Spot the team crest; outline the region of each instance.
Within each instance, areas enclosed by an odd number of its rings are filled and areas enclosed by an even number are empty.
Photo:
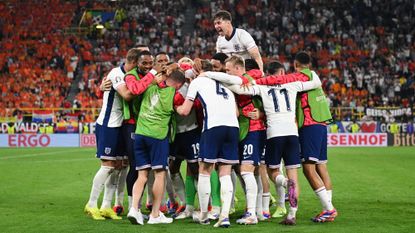
[[[234,47],[235,51],[240,51],[241,49],[240,45],[238,44],[234,44]]]
[[[108,155],[111,153],[111,148],[109,147],[105,147],[104,153]]]

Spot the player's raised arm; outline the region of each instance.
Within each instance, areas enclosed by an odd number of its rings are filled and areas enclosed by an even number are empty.
[[[259,87],[257,86],[250,86],[242,87],[239,85],[224,85],[233,92],[240,95],[259,95],[260,93]]]
[[[305,91],[310,90],[321,87],[321,81],[318,75],[313,71],[312,74],[313,79],[311,81],[303,82],[303,86],[302,90]]]
[[[254,47],[248,50],[248,52],[251,56],[257,63],[261,71],[264,72],[263,69],[263,63],[262,58],[260,54],[259,50],[257,46]]]
[[[208,71],[210,72],[205,72],[200,75],[223,83],[233,85],[233,84],[237,85],[241,85],[243,82],[243,80],[239,77],[234,75],[230,75],[222,72],[218,72]]]

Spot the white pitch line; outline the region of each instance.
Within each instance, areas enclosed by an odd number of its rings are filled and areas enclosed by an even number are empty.
[[[79,148],[75,150],[66,150],[58,151],[48,152],[32,154],[28,154],[18,155],[8,156],[0,157],[0,160],[13,159],[25,158],[29,157],[33,157],[41,155],[45,155],[60,154],[64,154],[77,151],[87,151],[85,150],[80,150]]]
[[[24,160],[20,162],[24,162],[23,163],[25,162],[36,163],[47,163],[51,162],[55,163],[60,162],[70,162],[83,161],[92,160],[96,160],[96,158],[94,157],[89,157],[91,158],[86,158],[70,159],[58,159],[56,160],[52,159],[37,161],[26,161]]]

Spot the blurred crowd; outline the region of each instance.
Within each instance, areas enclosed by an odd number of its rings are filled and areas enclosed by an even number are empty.
[[[217,34],[213,28],[212,15],[219,9],[229,10],[233,16],[233,25],[247,30],[255,39],[265,63],[271,60],[280,60],[288,71],[292,70],[291,63],[295,53],[302,50],[309,51],[314,59],[313,66],[322,79],[324,88],[330,97],[332,107],[359,109],[384,106],[413,107],[415,84],[414,80],[415,64],[415,2],[410,0],[344,0],[309,0],[293,1],[287,0],[275,1],[263,0],[161,1],[124,1],[120,2],[43,0],[31,1],[14,0],[0,3],[0,74],[1,89],[0,116],[7,116],[16,108],[41,107],[73,107],[98,108],[102,104],[95,91],[104,75],[122,60],[129,48],[143,44],[149,45],[153,53],[165,51],[176,61],[182,56],[210,58],[215,52]],[[102,30],[95,30],[84,36],[65,33],[65,28],[78,24],[85,9],[97,9],[118,11],[116,17]],[[71,103],[66,100],[71,84],[76,86],[75,100]],[[353,119],[352,111],[345,110],[339,118]],[[185,24],[191,24],[192,33],[184,34]],[[195,9],[196,14],[186,15],[188,9]],[[78,83],[72,83],[79,74]],[[192,18],[196,22],[186,22]],[[89,111],[88,119],[93,117]]]

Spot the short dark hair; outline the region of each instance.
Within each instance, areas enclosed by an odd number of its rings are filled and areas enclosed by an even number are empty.
[[[253,59],[245,59],[245,67],[246,71],[247,71],[254,69],[259,69],[259,66],[257,62]]]
[[[162,51],[161,51],[157,53],[156,56],[161,55],[168,55],[166,52]]]
[[[232,18],[231,13],[225,10],[221,10],[219,11],[214,15],[213,20],[219,19],[231,21],[232,23]]]
[[[170,79],[175,82],[183,84],[186,81],[184,73],[182,71],[175,69],[177,70],[171,71],[173,72],[169,75],[169,79]]]
[[[299,62],[302,65],[307,65],[311,63],[311,59],[310,55],[306,52],[304,51],[300,51],[302,52],[298,52],[295,57],[295,61]]]
[[[285,71],[285,67],[280,62],[276,61],[273,61],[269,63],[266,66],[266,72],[271,75],[276,73],[279,69],[284,69]]]
[[[138,59],[139,61],[141,57],[144,56],[149,55],[147,56],[152,56],[152,53],[146,50],[141,50],[143,51],[140,51]]]
[[[212,59],[220,61],[220,63],[224,65],[225,63],[225,61],[228,57],[229,56],[224,53],[217,53],[213,55]]]

